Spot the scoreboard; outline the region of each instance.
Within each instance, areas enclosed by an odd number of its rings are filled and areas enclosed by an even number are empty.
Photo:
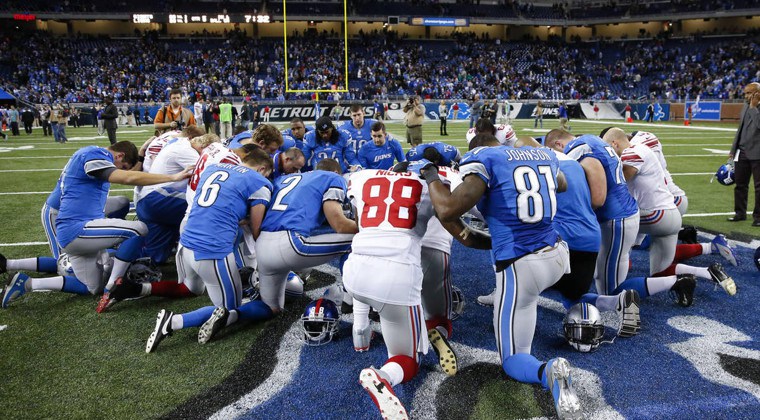
[[[141,24],[152,23],[168,23],[173,24],[196,23],[270,23],[271,19],[270,15],[256,14],[132,14],[132,22]]]

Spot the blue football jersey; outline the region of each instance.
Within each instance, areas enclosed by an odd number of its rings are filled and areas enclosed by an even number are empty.
[[[593,135],[583,135],[566,144],[564,152],[571,158],[579,162],[588,157],[597,159],[605,170],[607,189],[607,195],[605,203],[594,211],[599,222],[604,222],[609,220],[626,218],[634,214],[638,211],[637,203],[629,192],[623,173],[621,160],[613,148],[598,137]]]
[[[236,149],[244,146],[239,142],[245,139],[249,139],[252,138],[252,132],[249,130],[240,133],[236,135],[232,138],[227,146],[230,149]]]
[[[51,192],[46,201],[47,206],[52,209],[59,210],[60,206],[61,195],[61,191],[60,187],[61,183],[61,178],[59,178],[53,191]]]
[[[554,245],[559,237],[552,223],[557,208],[556,181],[559,165],[556,155],[547,148],[515,148],[507,146],[480,147],[468,152],[460,162],[460,173],[463,178],[473,174],[478,176],[487,184],[487,191],[477,206],[489,225],[495,261],[511,261],[544,247]]]
[[[377,120],[365,117],[363,126],[360,128],[353,127],[353,121],[349,120],[342,124],[339,129],[346,131],[349,136],[349,145],[357,154],[364,144],[372,141],[371,132],[371,127]]]
[[[297,147],[303,151],[304,145],[303,141],[297,140],[289,135],[283,134],[283,145],[277,150],[281,151],[285,151],[293,147]]]
[[[179,241],[182,245],[194,251],[196,260],[224,258],[233,251],[238,233],[238,222],[246,218],[250,208],[260,204],[268,205],[271,198],[272,186],[270,182],[255,170],[243,166],[228,164],[214,164],[206,168],[201,176],[186,226]]]
[[[62,248],[66,246],[78,236],[86,223],[92,220],[104,218],[104,209],[110,186],[110,182],[94,178],[91,173],[110,168],[115,168],[113,155],[105,148],[94,146],[89,146],[76,151],[63,170],[59,180],[59,185],[61,192],[59,214],[56,221],[56,228],[59,244]]]
[[[358,155],[358,159],[361,165],[365,169],[388,169],[392,168],[396,161],[400,162],[405,161],[403,150],[401,144],[396,140],[387,135],[384,146],[376,146],[373,141],[366,142],[359,151]]]
[[[410,149],[406,155],[406,160],[411,161],[420,160],[424,158],[423,154],[426,149],[433,146],[440,154],[443,161],[439,164],[446,166],[450,166],[454,162],[458,162],[461,156],[459,150],[454,146],[440,142],[433,142],[419,145]]]
[[[304,137],[304,147],[303,152],[306,158],[308,166],[315,168],[320,161],[327,158],[331,158],[336,160],[340,163],[342,172],[346,173],[347,165],[359,165],[359,162],[353,149],[348,146],[348,135],[345,131],[337,130],[337,141],[333,143],[324,142],[317,137],[317,131],[308,132]]]
[[[334,200],[342,204],[345,200],[347,187],[346,180],[341,176],[333,172],[319,170],[300,174],[293,174],[279,178],[274,187],[273,199],[269,207],[261,230],[272,232],[289,230],[307,236],[321,226],[326,220],[322,207],[323,201]]]
[[[560,169],[565,176],[568,186],[566,191],[557,194],[557,212],[554,219],[555,229],[568,244],[569,249],[577,251],[598,252],[600,248],[601,236],[601,229],[591,205],[591,197],[589,187],[586,179],[585,172],[579,163],[562,154],[558,156]]]

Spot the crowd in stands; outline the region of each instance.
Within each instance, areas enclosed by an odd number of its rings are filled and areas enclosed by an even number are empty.
[[[733,39],[656,39],[608,42],[516,41],[506,42],[462,35],[450,40],[418,41],[398,39],[390,32],[362,34],[359,38],[349,40],[349,91],[340,97],[346,100],[382,98],[419,94],[425,98],[470,98],[476,92],[487,98],[542,99],[614,99],[659,98],[668,100],[700,97],[726,99],[738,98],[737,90],[750,81],[759,78],[760,37],[752,36]],[[284,45],[281,39],[253,39],[238,30],[226,34],[224,39],[159,40],[157,33],[148,33],[140,38],[124,40],[77,38],[55,38],[42,32],[24,33],[24,48],[18,48],[18,35],[5,35],[0,41],[0,86],[21,99],[36,103],[71,102],[98,102],[106,95],[113,95],[116,102],[163,102],[171,86],[182,86],[185,91],[208,98],[237,96],[257,100],[310,99],[309,93],[285,93]],[[288,87],[292,90],[344,88],[344,49],[339,35],[310,33],[288,38]]]
[[[709,11],[750,9],[760,7],[760,0],[713,0],[705,1],[673,0],[669,1],[655,0],[630,1],[568,0],[551,3],[537,3],[525,0],[505,0],[485,2],[478,0],[457,0],[453,2],[443,2],[436,0],[415,0],[409,1],[387,0],[349,0],[348,5],[349,14],[366,16],[383,15],[458,16],[561,20],[616,16],[639,16],[702,12]],[[278,15],[282,14],[282,2],[257,2],[223,1],[217,2],[185,0],[169,0],[161,2],[146,0],[87,0],[83,1],[65,0],[6,0],[0,3],[0,10],[67,13],[141,13],[152,12],[175,13],[243,13],[260,12]],[[338,0],[306,1],[288,1],[288,13],[302,15],[343,15],[343,2]]]

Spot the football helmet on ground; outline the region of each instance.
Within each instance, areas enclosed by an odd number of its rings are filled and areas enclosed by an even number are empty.
[[[572,347],[581,352],[589,352],[594,350],[601,344],[605,329],[599,310],[593,305],[586,303],[578,303],[570,308],[564,318],[563,323],[564,336]]]
[[[305,344],[312,346],[317,346],[325,344],[331,341],[338,332],[340,319],[340,313],[336,305],[332,300],[325,298],[320,298],[309,303],[306,307],[299,323],[301,328],[301,336]]]

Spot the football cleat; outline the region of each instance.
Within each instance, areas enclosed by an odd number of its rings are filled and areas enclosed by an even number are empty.
[[[641,324],[639,311],[640,303],[640,299],[638,293],[634,290],[625,290],[618,295],[619,301],[616,309],[620,322],[620,327],[618,332],[618,336],[623,337],[631,337],[639,333]]]
[[[171,324],[171,320],[174,313],[163,309],[158,313],[155,327],[148,339],[146,345],[146,353],[150,353],[154,351],[162,340],[167,337],[172,335],[173,331]]]
[[[198,344],[205,344],[213,338],[219,331],[225,327],[229,316],[229,310],[223,307],[216,307],[210,318],[200,327],[198,335]]]
[[[697,244],[698,242],[697,235],[697,231],[695,227],[691,225],[683,225],[681,229],[678,234],[678,239],[686,244]]]
[[[141,297],[142,287],[141,285],[130,281],[127,281],[120,277],[116,281],[110,290],[102,296],[96,312],[101,313],[112,307],[114,304],[126,299],[135,299]],[[105,296],[108,296],[107,300],[103,304]]]
[[[707,268],[711,276],[713,281],[716,283],[731,296],[735,295],[737,292],[737,288],[734,281],[731,277],[726,274],[720,263],[713,263]]]
[[[737,267],[737,262],[734,250],[730,246],[728,242],[723,234],[718,234],[712,241],[711,245],[711,249],[713,253],[718,253],[722,256],[732,265]]]
[[[690,274],[678,275],[678,279],[670,289],[670,295],[675,301],[679,305],[683,307],[690,307],[693,303],[693,297],[696,286],[696,278]]]
[[[395,394],[388,380],[382,377],[379,371],[371,367],[362,370],[360,374],[360,383],[364,389],[368,392],[373,401],[380,411],[382,418],[390,420],[408,420],[409,416],[401,402]]]
[[[496,290],[494,290],[494,291],[487,295],[483,295],[478,297],[477,300],[478,304],[482,305],[483,306],[493,306],[495,298]]]
[[[372,330],[370,325],[368,325],[363,329],[352,329],[352,331],[354,350],[357,352],[364,352],[369,350],[371,341],[374,336],[374,332]]]
[[[114,304],[111,301],[109,290],[104,290],[104,292],[100,299],[96,308],[96,312],[98,313],[102,313],[108,309],[108,308]],[[116,280],[118,281],[120,278]]]
[[[0,254],[0,274],[6,273],[7,271],[7,258],[2,254]]]
[[[7,308],[10,303],[26,293],[26,283],[30,277],[23,273],[18,272],[11,278],[6,287],[2,296],[2,307],[3,309]]]
[[[546,363],[546,373],[549,383],[549,387],[552,394],[557,415],[559,419],[582,419],[583,415],[578,397],[573,387],[569,362],[563,358],[555,358]]]
[[[457,357],[448,341],[438,329],[435,328],[428,330],[428,338],[433,348],[439,359],[439,364],[447,375],[453,376],[457,373],[458,369]]]

